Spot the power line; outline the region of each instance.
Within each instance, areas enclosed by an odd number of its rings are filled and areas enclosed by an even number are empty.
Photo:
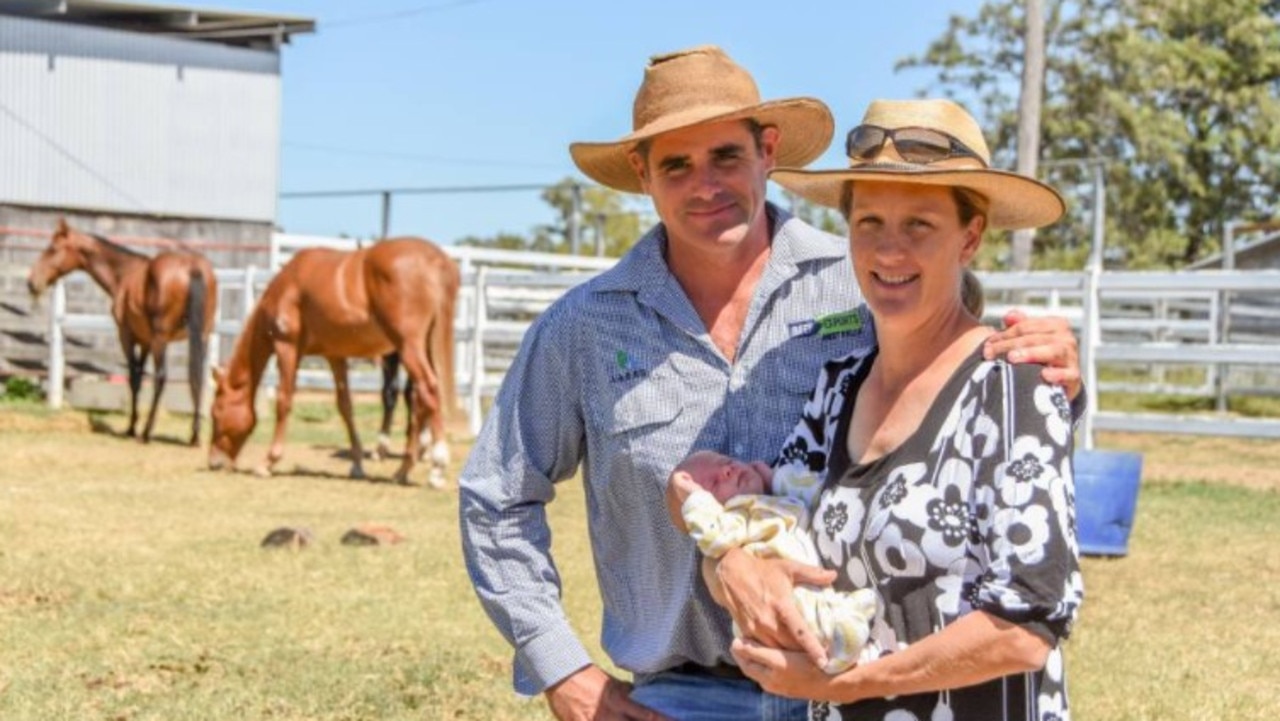
[[[311,151],[372,157],[418,162],[475,166],[542,168],[561,168],[560,164],[503,161],[471,158],[460,158],[388,151],[338,147],[319,144],[284,141],[282,146]]]
[[[405,18],[447,10],[488,1],[489,0],[457,0],[447,3],[416,7],[387,13],[342,19],[330,22],[321,22],[319,26],[321,30],[350,27],[399,20]]]
[[[342,197],[401,195],[484,193],[507,192],[525,192],[535,190],[543,190],[557,183],[541,183],[539,184],[489,185],[481,186],[448,186],[372,189],[329,190],[307,191],[287,191],[279,193],[281,198],[309,198]]]

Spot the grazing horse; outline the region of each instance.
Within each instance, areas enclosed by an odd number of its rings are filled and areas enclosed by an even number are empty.
[[[441,487],[448,458],[443,414],[454,402],[453,349],[453,319],[460,278],[455,262],[433,244],[419,238],[391,238],[352,252],[312,247],[299,252],[273,278],[247,320],[226,370],[215,369],[216,392],[212,410],[213,436],[208,464],[215,469],[234,462],[257,421],[253,402],[269,357],[275,355],[279,372],[274,436],[265,462],[255,470],[265,476],[283,455],[284,435],[301,356],[318,354],[327,360],[334,375],[336,399],[351,443],[351,477],[363,477],[363,450],[354,425],[347,374],[348,357],[378,357],[397,352],[413,387],[406,453],[394,479],[403,484],[419,456],[422,429],[431,428],[430,485]]]
[[[128,436],[135,436],[138,417],[138,398],[148,353],[152,356],[155,367],[152,402],[140,440],[150,441],[158,404],[167,379],[166,349],[171,340],[189,339],[188,374],[194,410],[190,445],[198,445],[201,425],[201,398],[205,373],[206,341],[213,327],[216,312],[217,286],[212,266],[206,258],[189,250],[164,251],[151,258],[98,236],[74,231],[60,218],[51,241],[30,270],[27,287],[36,299],[49,285],[75,270],[85,270],[112,299],[112,313],[129,370],[131,407]]]

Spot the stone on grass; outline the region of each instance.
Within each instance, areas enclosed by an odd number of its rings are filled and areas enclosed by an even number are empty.
[[[387,526],[369,524],[365,524],[346,531],[341,540],[342,545],[361,546],[384,545],[393,545],[403,541],[404,537],[393,529]]]
[[[314,536],[309,529],[298,527],[281,527],[273,530],[263,539],[260,545],[264,548],[287,548],[298,550],[313,544]]]

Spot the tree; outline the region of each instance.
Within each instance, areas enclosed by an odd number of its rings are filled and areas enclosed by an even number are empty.
[[[800,196],[787,190],[783,189],[782,193],[787,202],[790,212],[797,218],[814,227],[827,232],[844,237],[848,235],[848,225],[838,212],[826,207],[817,205],[806,200]]]
[[[622,193],[603,186],[586,185],[572,178],[566,178],[542,191],[541,197],[554,211],[556,216],[553,222],[532,227],[528,236],[505,233],[490,237],[469,236],[458,241],[459,245],[568,254],[573,250],[572,236],[575,184],[580,188],[581,202],[577,221],[581,242],[579,254],[594,255],[598,232],[604,235],[604,256],[619,257],[638,240],[645,225],[644,214],[633,206],[633,201]]]
[[[1259,220],[1272,216],[1280,178],[1280,0],[1046,0],[1046,91],[1040,139],[1046,180],[1069,191],[1088,184],[1089,170],[1082,164],[1063,163],[1069,159],[1106,158],[1108,245],[1121,248],[1128,267],[1176,267],[1218,250],[1225,223],[1235,220]],[[1009,167],[1017,120],[1010,91],[1021,70],[1021,16],[1012,0],[988,1],[974,18],[953,17],[949,29],[920,56],[904,59],[898,66],[936,68],[936,88],[965,102],[995,130],[990,139],[998,167]],[[1068,220],[1036,235],[1036,265],[1083,258],[1089,236],[1087,203],[1072,203]]]
[[[1016,156],[1017,172],[1033,177],[1037,176],[1044,74],[1044,33],[1043,0],[1023,0],[1025,10],[1023,16],[1023,58],[1018,109]],[[1031,251],[1035,233],[1034,229],[1021,229],[1012,234],[1012,265],[1014,270],[1029,270]]]
[[[566,253],[571,246],[570,232],[574,207],[573,189],[576,184],[581,190],[581,204],[578,222],[582,240],[581,254],[594,253],[594,231],[598,217],[603,215],[604,255],[612,257],[620,256],[638,240],[642,231],[641,214],[634,202],[629,196],[605,186],[593,185],[588,186],[572,178],[566,178],[543,191],[542,198],[558,212],[559,223],[547,228],[548,233],[559,234]]]

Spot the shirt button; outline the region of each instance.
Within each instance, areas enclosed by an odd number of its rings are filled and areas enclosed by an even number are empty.
[[[734,444],[734,453],[740,460],[745,452],[745,445],[740,442]]]

